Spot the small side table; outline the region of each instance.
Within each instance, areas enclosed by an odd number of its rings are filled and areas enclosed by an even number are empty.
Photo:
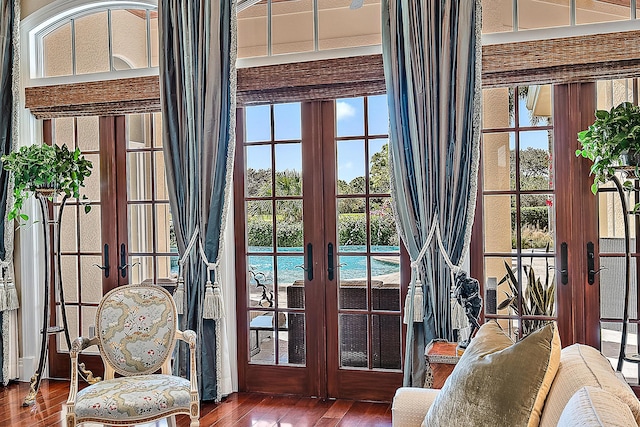
[[[444,340],[433,340],[425,347],[426,371],[424,387],[427,388],[440,389],[453,370],[463,353],[464,349],[457,349],[457,343],[448,342]]]

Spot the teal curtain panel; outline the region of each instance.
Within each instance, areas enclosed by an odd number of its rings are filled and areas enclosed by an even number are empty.
[[[177,239],[184,280],[184,299],[180,298],[180,328],[194,330],[198,335],[198,382],[201,400],[220,400],[222,396],[219,385],[221,376],[221,319],[205,318],[205,295],[208,281],[215,283],[216,266],[222,242],[221,233],[225,221],[231,177],[231,168],[235,142],[235,69],[236,51],[235,32],[236,18],[235,1],[217,0],[159,0],[160,74],[164,152],[166,160],[166,171],[173,225]],[[177,349],[175,368],[178,375],[185,376],[189,368],[188,349],[184,344]]]
[[[479,0],[382,0],[382,36],[383,58],[390,115],[390,160],[392,172],[392,198],[400,234],[412,260],[414,271],[412,285],[418,277],[422,281],[423,307],[417,307],[417,312],[423,313],[408,330],[405,364],[405,385],[422,386],[425,366],[423,354],[426,343],[435,338],[453,339],[450,306],[452,266],[459,266],[467,252],[475,209],[479,153],[480,109],[481,12]],[[414,305],[410,304],[404,310],[412,309]]]

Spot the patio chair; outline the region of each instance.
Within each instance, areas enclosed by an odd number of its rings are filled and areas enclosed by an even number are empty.
[[[178,414],[188,414],[191,419],[191,426],[199,426],[199,398],[197,384],[195,351],[196,343],[196,333],[189,330],[182,332],[177,329],[177,311],[172,296],[164,289],[155,285],[127,285],[113,289],[102,298],[96,313],[96,336],[90,339],[79,337],[73,342],[71,350],[71,384],[67,404],[67,426],[72,427],[85,422],[101,423],[107,425],[128,425],[148,422]],[[78,354],[91,345],[97,345],[105,367],[105,379],[78,391]],[[171,375],[171,356],[177,338],[188,342],[190,349],[190,380]]]

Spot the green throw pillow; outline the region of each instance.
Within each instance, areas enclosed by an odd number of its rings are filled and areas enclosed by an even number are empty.
[[[425,417],[423,427],[453,426],[468,427],[501,427],[533,427],[538,426],[545,399],[559,366],[561,346],[556,324],[550,323],[522,340],[514,344],[497,323],[492,321],[483,325],[461,358]]]

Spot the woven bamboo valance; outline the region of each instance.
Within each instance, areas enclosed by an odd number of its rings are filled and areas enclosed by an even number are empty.
[[[594,81],[605,79],[635,77],[640,76],[640,31],[631,31],[553,39],[489,45],[483,47],[483,56],[482,77],[483,87],[496,87],[519,84],[551,84]]]
[[[257,104],[341,98],[366,94],[378,94],[386,92],[381,54],[365,56],[353,57],[238,69],[237,101],[239,106]],[[25,88],[26,106],[39,119],[89,115],[108,115],[160,111],[159,80],[157,76]]]
[[[491,45],[483,46],[482,83],[484,88],[536,84],[554,84],[640,76],[640,30],[614,33]],[[330,99],[384,93],[385,85],[381,54],[265,66],[238,69],[237,97],[239,106],[257,104]],[[37,118],[49,118],[88,115],[109,115],[160,111],[158,76],[26,88],[26,105]]]
[[[47,86],[29,87],[25,88],[25,106],[39,119],[64,117],[103,115],[113,115],[139,113],[160,111],[160,97],[158,76],[146,76],[133,78]]]

